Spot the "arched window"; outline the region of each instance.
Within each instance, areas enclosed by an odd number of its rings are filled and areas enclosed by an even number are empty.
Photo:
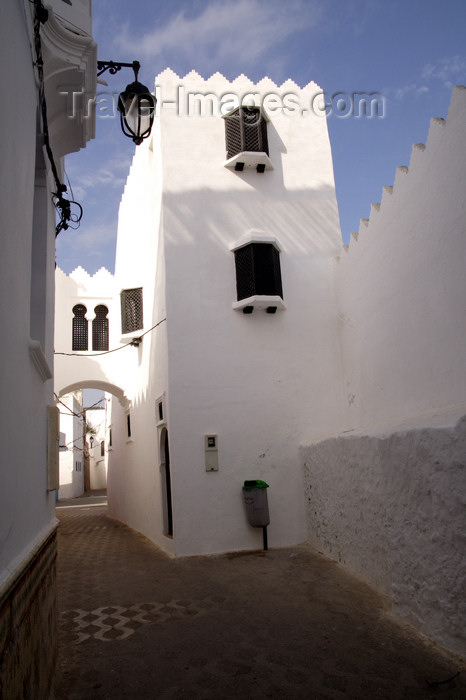
[[[81,304],[77,304],[73,308],[74,317],[72,323],[72,351],[88,351],[88,322],[85,316],[87,310],[85,306]]]
[[[105,305],[97,305],[94,310],[96,315],[92,323],[92,351],[105,351],[109,349],[109,322],[107,317],[108,309]]]

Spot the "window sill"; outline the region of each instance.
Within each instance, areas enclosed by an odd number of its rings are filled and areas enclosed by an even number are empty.
[[[276,307],[276,310],[285,310],[286,306],[280,296],[264,295],[254,295],[252,296],[233,303],[232,306],[233,310],[241,311],[246,307],[252,307],[256,310],[265,310]]]
[[[143,328],[138,330],[128,333],[122,334],[120,339],[120,343],[125,344],[129,344],[133,341],[139,339],[140,339],[144,332]]]
[[[224,167],[231,168],[237,170],[243,170],[243,168],[254,169],[262,165],[264,170],[273,170],[273,166],[271,160],[265,152],[245,151],[237,154],[224,162]],[[242,163],[243,167],[238,166]]]

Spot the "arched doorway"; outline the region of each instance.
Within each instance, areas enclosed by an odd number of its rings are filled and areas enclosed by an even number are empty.
[[[62,501],[107,491],[107,476],[110,464],[110,454],[112,450],[112,433],[113,407],[119,403],[125,406],[129,404],[121,389],[106,382],[84,381],[79,384],[73,384],[62,388],[59,394],[55,394],[59,415],[59,488],[57,492],[57,500]]]

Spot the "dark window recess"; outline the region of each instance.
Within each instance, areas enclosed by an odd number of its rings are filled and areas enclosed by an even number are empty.
[[[105,456],[105,441],[101,441],[100,446],[100,453],[102,457]]]
[[[240,107],[225,118],[225,131],[227,155],[227,160],[244,151],[260,152],[264,152],[269,155],[267,132],[267,121],[259,108],[254,108]]]
[[[142,288],[135,288],[133,289],[123,290],[121,294],[121,306],[122,328],[122,333],[129,333],[143,328],[143,292]]]
[[[109,432],[109,448],[112,447],[112,430],[110,427]]]
[[[73,313],[74,315],[72,323],[72,351],[88,351],[88,322],[85,316],[87,310],[85,306],[81,304],[73,306]]]
[[[158,405],[158,418],[161,422],[164,418],[163,409],[163,402],[159,402]]]
[[[96,316],[92,322],[92,349],[95,351],[107,351],[109,348],[109,322],[107,317],[108,309],[105,305],[99,305],[95,307],[95,312]]]
[[[235,254],[237,301],[256,295],[279,296],[283,298],[279,252],[272,243],[251,243],[236,250]]]
[[[126,418],[127,426],[127,437],[130,438],[131,438],[131,421],[130,414],[127,414]]]

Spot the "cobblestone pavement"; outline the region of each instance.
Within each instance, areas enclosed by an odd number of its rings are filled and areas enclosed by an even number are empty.
[[[59,658],[56,700],[106,699],[142,699],[211,700],[263,698],[314,700],[356,698],[367,700],[466,698],[466,665],[389,618],[384,611],[384,601],[373,590],[347,574],[341,567],[306,547],[218,556],[171,559],[140,534],[106,517],[105,496],[93,494],[89,497],[58,503],[59,533],[58,579],[59,631]]]

